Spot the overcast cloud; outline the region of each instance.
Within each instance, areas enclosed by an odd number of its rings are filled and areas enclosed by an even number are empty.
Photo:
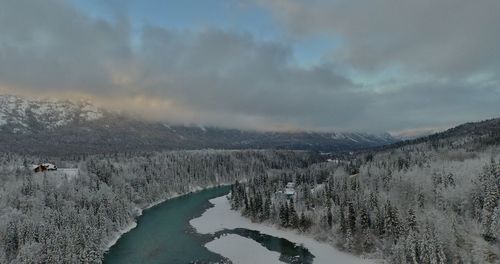
[[[498,116],[500,112],[500,15],[500,2],[495,0],[398,1],[394,0],[360,1],[301,1],[267,0],[256,3],[270,11],[283,28],[286,41],[262,41],[248,32],[208,27],[198,30],[176,30],[164,25],[144,24],[137,30],[126,12],[112,14],[110,19],[101,19],[87,14],[67,1],[57,0],[36,1],[20,0],[0,0],[0,92],[36,95],[90,96],[103,105],[140,114],[155,120],[253,129],[362,130],[376,131],[448,126],[462,122]],[[342,45],[335,47],[313,66],[304,66],[295,62],[293,42],[325,34],[339,39]]]

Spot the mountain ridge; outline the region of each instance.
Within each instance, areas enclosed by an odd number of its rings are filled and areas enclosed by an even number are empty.
[[[41,153],[92,153],[125,151],[191,149],[210,148],[233,149],[285,149],[331,151],[348,151],[380,146],[398,141],[387,133],[381,134],[376,134],[349,132],[263,132],[211,127],[178,125],[142,120],[96,107],[87,101],[32,100],[17,96],[0,96],[0,146],[9,151],[16,152]]]

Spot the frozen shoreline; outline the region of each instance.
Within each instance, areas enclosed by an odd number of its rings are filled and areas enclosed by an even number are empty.
[[[231,210],[229,202],[225,196],[209,200],[215,206],[210,208],[199,217],[191,220],[190,224],[196,229],[198,233],[205,234],[211,234],[226,229],[244,228],[258,231],[265,234],[286,239],[294,243],[303,245],[315,256],[314,263],[323,264],[370,264],[375,263],[375,261],[360,258],[350,254],[342,252],[328,244],[319,242],[312,238],[289,230],[281,230],[273,226],[262,224],[253,223],[248,219],[241,216],[239,212]],[[219,241],[217,250],[221,251],[221,241]]]
[[[136,208],[137,214],[132,221],[132,222],[127,225],[123,228],[117,231],[114,235],[109,238],[109,242],[107,242],[103,248],[103,252],[105,253],[109,251],[111,247],[113,247],[119,240],[122,236],[137,227],[137,218],[141,216],[145,210],[147,210],[167,201],[175,198],[195,192],[201,191],[212,188],[219,187],[228,186],[233,183],[222,183],[215,185],[209,185],[205,187],[195,186],[196,187],[191,187],[189,192],[184,194],[174,193],[169,197],[152,203],[143,208]]]
[[[134,222],[133,222],[117,232],[116,236],[112,237],[114,238],[106,244],[104,252],[107,252],[111,247],[115,245],[120,238],[126,233],[127,233],[137,227],[137,223],[134,219]]]

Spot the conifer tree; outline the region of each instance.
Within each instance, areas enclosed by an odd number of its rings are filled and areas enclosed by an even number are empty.
[[[361,207],[360,216],[360,228],[363,230],[368,230],[370,227],[370,219],[367,211],[365,207]]]
[[[408,215],[406,220],[407,224],[408,228],[409,226],[410,231],[416,231],[417,225],[415,211],[411,208],[409,209],[408,210]]]
[[[293,201],[290,201],[289,212],[289,223],[288,223],[291,228],[297,229],[299,226],[299,218],[297,213],[295,209]]]
[[[281,204],[280,207],[280,211],[279,215],[280,219],[280,223],[282,227],[287,227],[289,222],[288,210],[288,206],[287,208],[286,204]]]

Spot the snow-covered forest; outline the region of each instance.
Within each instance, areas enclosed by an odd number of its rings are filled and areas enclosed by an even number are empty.
[[[217,185],[235,183],[232,187],[231,206],[256,222],[264,222],[290,231],[308,234],[348,252],[394,263],[498,263],[500,259],[499,233],[500,225],[500,158],[498,120],[484,123],[468,125],[423,139],[359,153],[325,154],[300,151],[214,150],[124,153],[49,158],[61,168],[74,168],[76,175],[69,176],[62,172],[34,173],[30,165],[45,161],[37,157],[11,153],[0,153],[0,263],[101,263],[104,252],[122,231],[130,227],[143,209],[174,196]]]
[[[0,155],[0,227],[0,263],[100,263],[105,250],[120,231],[131,225],[141,209],[178,194],[184,194],[201,188],[244,180],[260,175],[265,175],[271,170],[291,169],[301,167],[307,167],[318,160],[318,156],[307,152],[279,151],[184,151],[90,156],[79,160],[60,161],[59,164],[77,167],[79,171],[77,176],[71,179],[50,177],[51,173],[33,173],[29,165],[38,162],[37,158],[5,153]]]
[[[256,222],[264,222],[313,235],[319,240],[326,241],[344,250],[371,258],[384,259],[391,263],[498,263],[500,259],[499,233],[500,229],[500,153],[498,137],[498,130],[493,130],[496,137],[471,135],[450,138],[442,135],[397,146],[376,152],[368,152],[352,155],[337,156],[324,163],[314,164],[306,168],[294,168],[256,177],[247,183],[237,183],[233,185],[231,199],[232,207]]]

